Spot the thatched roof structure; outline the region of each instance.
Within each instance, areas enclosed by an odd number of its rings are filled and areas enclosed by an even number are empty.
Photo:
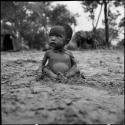
[[[0,31],[1,39],[1,50],[6,50],[6,51],[11,49],[11,50],[15,51],[20,50],[21,46],[21,44],[15,34],[12,26],[6,24],[2,24],[1,27],[1,33]]]

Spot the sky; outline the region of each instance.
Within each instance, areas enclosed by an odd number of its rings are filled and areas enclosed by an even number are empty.
[[[67,7],[70,11],[70,12],[74,14],[77,13],[79,14],[79,17],[76,18],[77,22],[77,26],[75,27],[75,31],[82,30],[87,30],[88,31],[92,29],[91,21],[89,20],[88,15],[87,13],[84,13],[84,11],[82,7],[81,6],[80,2],[78,1],[61,1],[57,2],[54,2],[53,5],[59,4],[63,4],[67,6]],[[103,14],[102,13],[101,18],[103,18]],[[100,24],[99,24],[100,26],[102,25]]]
[[[54,4],[52,5],[63,4],[67,6],[67,9],[69,9],[71,13],[75,14],[78,13],[79,15],[80,16],[76,18],[77,22],[77,26],[73,27],[72,27],[75,33],[76,32],[80,30],[88,31],[92,30],[92,23],[90,19],[88,17],[88,13],[85,13],[80,3],[82,1],[57,1],[52,3]],[[119,10],[121,12],[121,16],[119,17],[117,21],[119,22],[119,21],[123,16],[124,18],[124,8],[122,7],[117,7],[119,8],[114,7],[113,9],[113,6],[111,10],[114,12],[116,12],[116,10]],[[103,10],[104,8],[103,6],[99,21],[97,29],[98,28],[104,28],[104,25],[102,25],[102,21],[104,18],[104,14]],[[102,6],[98,6],[98,7],[95,13],[96,13],[97,16],[96,17],[95,24],[97,19],[97,18],[100,11],[100,7]],[[123,37],[122,33],[120,37]]]

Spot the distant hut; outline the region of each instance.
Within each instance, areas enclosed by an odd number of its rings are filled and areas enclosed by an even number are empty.
[[[13,31],[9,25],[7,28],[4,28],[2,25],[1,30],[1,51],[11,51],[9,50],[13,51],[17,51],[21,49],[21,44],[18,39],[17,37],[13,32]]]

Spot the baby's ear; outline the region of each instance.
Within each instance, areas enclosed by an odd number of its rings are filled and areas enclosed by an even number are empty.
[[[65,42],[65,45],[69,43],[70,39],[68,37]]]

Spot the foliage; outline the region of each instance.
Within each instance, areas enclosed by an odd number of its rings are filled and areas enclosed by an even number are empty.
[[[105,40],[106,40],[108,44],[115,38],[117,37],[120,32],[118,28],[118,24],[116,23],[116,19],[118,18],[120,14],[118,10],[116,13],[114,13],[111,11],[111,7],[114,5],[116,7],[125,5],[125,2],[123,0],[117,1],[102,0],[98,1],[97,0],[89,1],[85,0],[81,3],[85,12],[89,12],[90,13],[89,17],[91,18],[93,27],[93,31],[95,32],[96,30],[96,26],[94,26],[95,13],[94,12],[96,9],[98,5],[104,5],[104,7],[105,21],[102,23],[105,23],[105,36],[106,34]],[[119,25],[119,26],[123,26],[124,19],[123,21],[122,19]],[[109,34],[113,34],[112,37],[113,35],[112,39],[109,39]],[[112,33],[108,33],[110,32],[112,31]],[[111,29],[110,30],[110,31],[107,30]],[[99,16],[98,19],[99,21]]]
[[[94,11],[92,10],[95,10],[98,6],[98,4],[101,4],[101,8],[102,10],[102,5],[104,5],[104,9],[105,21],[105,32],[106,38],[105,36],[106,40],[107,46],[111,45],[109,44],[109,40],[107,39],[109,39],[108,26],[107,10],[107,4],[110,2],[105,0],[98,1],[96,0],[89,2],[89,5],[88,2],[86,0],[82,2],[82,6],[83,4],[86,8],[90,7],[89,8],[91,7],[92,9],[87,10],[91,13],[90,16],[92,15],[94,17],[95,15]],[[94,25],[94,19],[95,18],[90,18],[92,19],[93,31],[94,33],[96,31],[96,27]],[[99,16],[97,21],[98,23],[99,18]],[[97,6],[94,6],[95,5]],[[100,17],[100,14],[99,15]]]
[[[85,1],[81,1],[83,2],[81,3],[84,10],[84,12],[86,12],[90,14],[89,16],[92,21],[93,30],[95,30],[97,27],[99,20],[102,10],[103,5],[103,1],[99,0],[101,1],[93,0],[94,1],[83,0]],[[95,12],[96,8],[97,10],[98,5],[101,5],[100,8],[101,6],[100,10],[97,21],[96,22],[95,24],[95,15],[96,17]]]
[[[117,24],[116,22],[117,18],[121,15],[118,10],[116,14],[115,12],[113,13],[110,9],[108,12],[108,20],[109,26],[113,28],[114,26],[114,29]]]
[[[114,0],[114,4],[116,7],[120,6],[125,5],[125,1],[123,0]]]
[[[121,48],[125,46],[125,39],[122,39],[122,40],[118,42],[117,47],[117,48]]]
[[[93,31],[82,31],[82,30],[75,33],[74,36],[73,36],[71,41],[67,48],[70,49],[79,49],[77,48],[82,49],[91,49],[102,48],[106,48],[105,33],[105,29],[100,28],[96,29],[96,30],[93,34]],[[116,38],[118,34],[116,31],[116,33],[112,32],[114,31],[111,27],[109,30],[109,35],[110,43],[112,38]]]
[[[8,2],[2,1],[1,4],[1,19],[5,25],[7,21],[8,23],[9,21],[12,25],[10,26],[14,28],[13,29],[16,35],[18,32],[18,38],[21,43],[23,38],[25,42],[26,41],[27,41],[26,43],[28,44],[30,48],[37,48],[42,47],[45,41],[47,41],[46,35],[50,26],[61,21],[65,22],[71,25],[71,24],[75,24],[76,26],[76,22],[75,15],[72,15],[69,10],[67,10],[65,6],[61,5],[57,5],[56,7],[52,7],[51,4],[51,2],[20,2],[6,1]],[[57,14],[59,15],[55,15],[55,13]]]
[[[49,14],[50,20],[50,24],[53,25],[57,24],[58,23],[63,23],[61,22],[68,24],[72,25],[71,24],[77,25],[76,24],[76,19],[75,18],[77,15],[70,14],[72,13],[68,10],[67,9],[65,5],[62,5],[58,4],[57,6],[53,7],[53,9]]]
[[[11,20],[13,17],[15,13],[16,8],[15,3],[10,1],[6,2],[5,1],[1,1],[1,19],[4,20]],[[8,12],[8,10],[9,10],[9,11]]]
[[[119,27],[125,27],[125,17],[124,17],[120,20]]]
[[[92,49],[96,48],[94,49],[98,48],[103,47],[107,44],[105,44],[105,40],[104,29],[97,29],[95,33],[93,35],[93,31],[79,31],[79,37],[80,38],[76,37],[76,42],[77,42],[79,47],[82,48],[87,48],[91,49],[94,48]],[[77,31],[76,36],[78,33]]]

